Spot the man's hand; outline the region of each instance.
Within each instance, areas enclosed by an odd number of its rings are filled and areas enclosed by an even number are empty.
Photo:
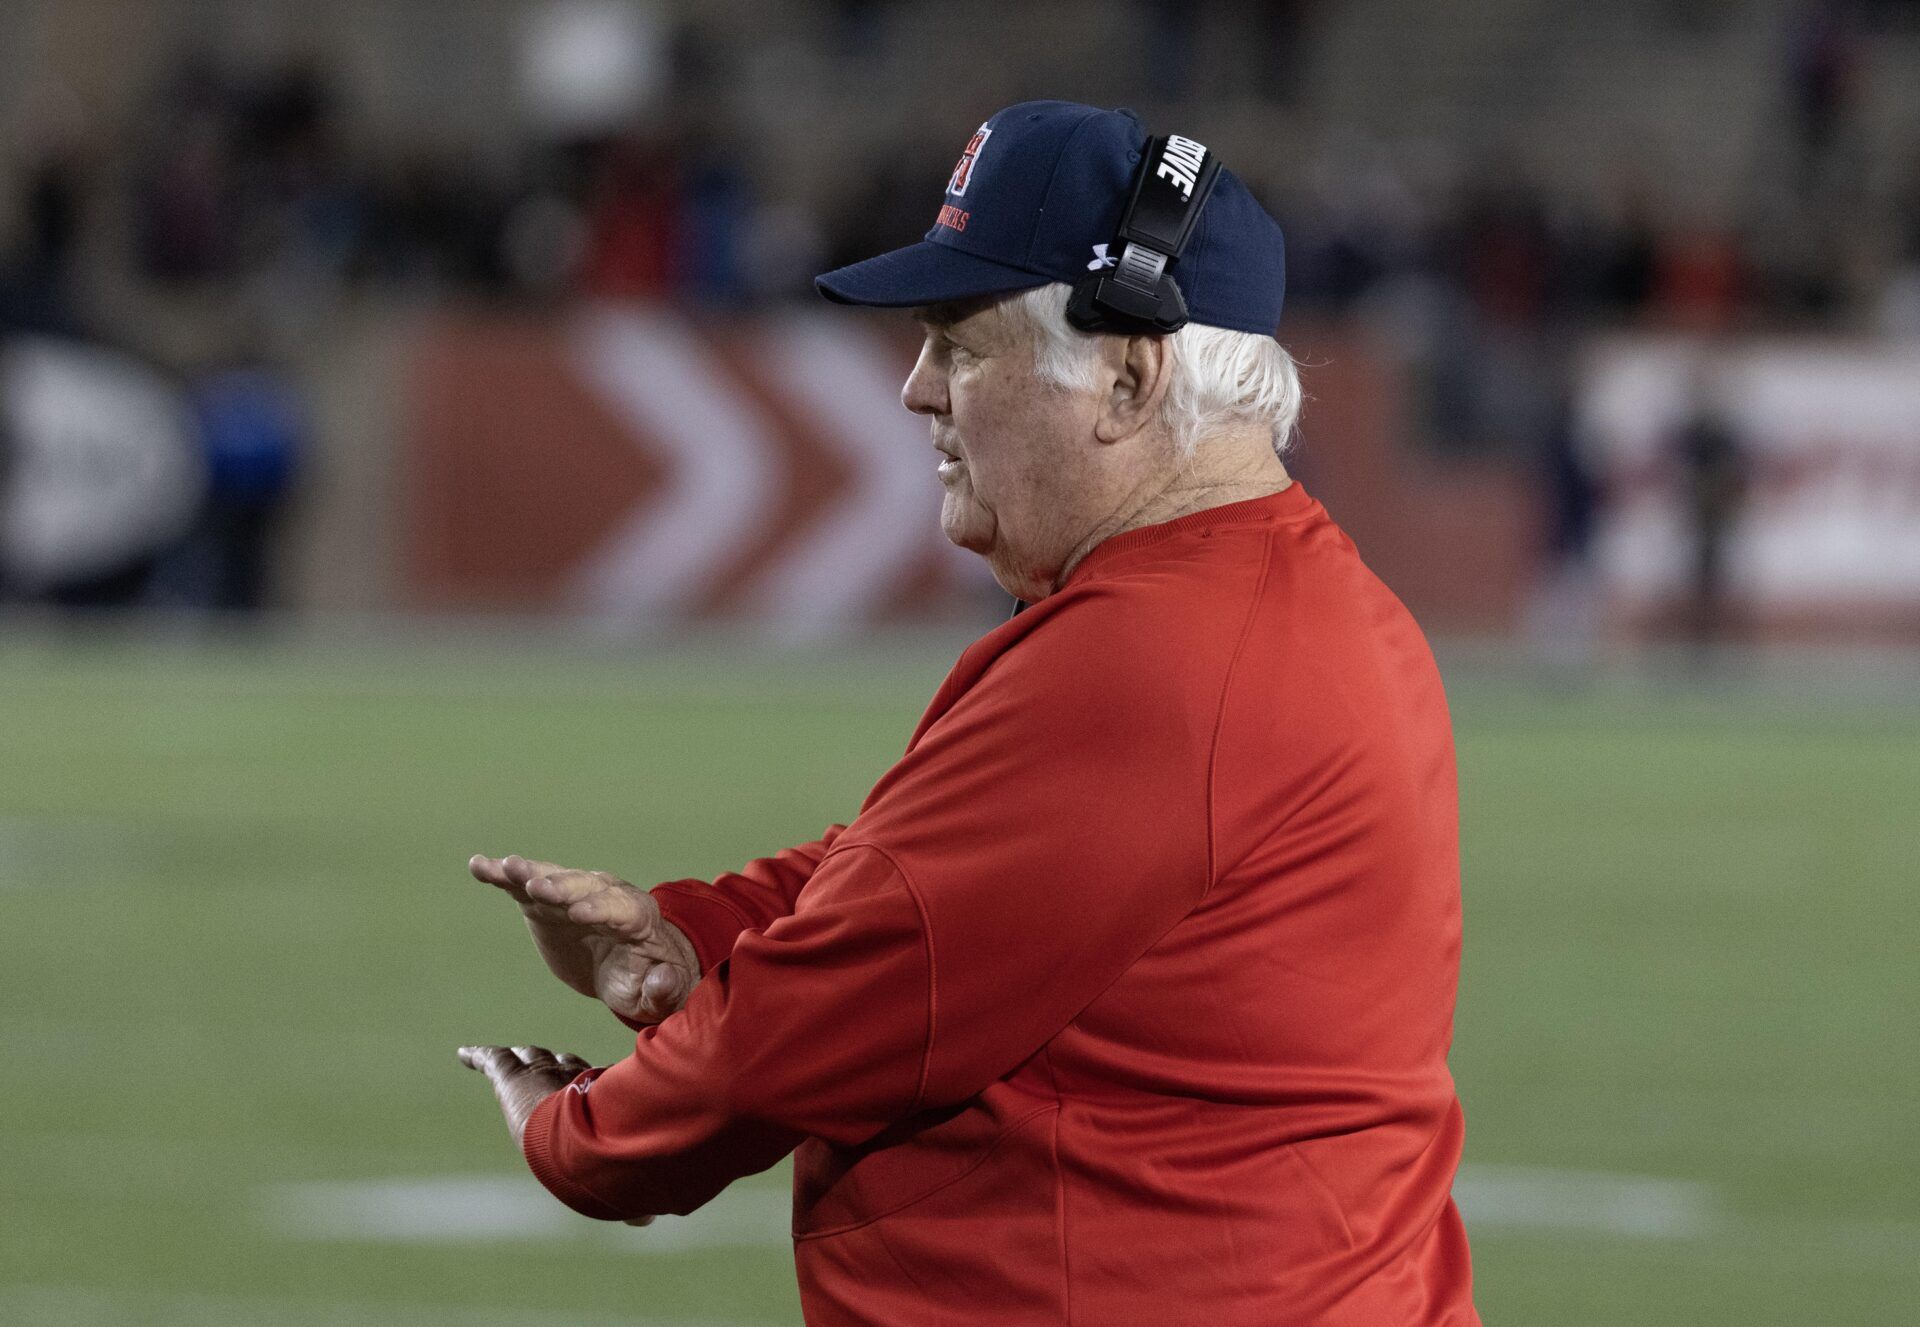
[[[484,1074],[491,1083],[516,1147],[522,1146],[527,1121],[540,1102],[592,1067],[575,1055],[550,1051],[542,1047],[466,1046],[457,1051],[461,1063]]]
[[[582,1058],[566,1053],[556,1053],[541,1047],[465,1046],[456,1052],[461,1063],[484,1074],[492,1086],[516,1147],[524,1150],[524,1134],[530,1116],[543,1099],[562,1089],[591,1067]],[[652,1215],[626,1219],[625,1224],[638,1227],[653,1223]]]
[[[658,1022],[681,1007],[699,977],[698,959],[687,936],[662,917],[651,895],[605,872],[580,871],[514,856],[497,859],[475,855],[468,864],[475,878],[502,889],[517,901],[540,954],[552,972],[570,988],[603,1001],[614,1013],[638,1022]]]

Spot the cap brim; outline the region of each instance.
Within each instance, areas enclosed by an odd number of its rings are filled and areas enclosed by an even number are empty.
[[[884,307],[915,307],[1027,289],[1046,284],[1053,278],[964,252],[950,246],[925,240],[815,277],[815,286],[826,298],[844,304]]]

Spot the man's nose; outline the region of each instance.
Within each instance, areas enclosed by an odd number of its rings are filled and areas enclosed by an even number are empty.
[[[944,375],[939,372],[926,348],[923,347],[914,367],[903,385],[901,397],[904,406],[914,414],[935,415],[949,413]]]

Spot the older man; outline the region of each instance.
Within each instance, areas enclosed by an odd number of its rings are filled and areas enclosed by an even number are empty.
[[[932,425],[948,538],[982,555],[1025,610],[966,650],[907,745],[846,828],[720,879],[637,890],[611,877],[512,858],[474,860],[475,875],[515,894],[554,972],[641,1028],[633,1056],[600,1071],[535,1048],[462,1050],[490,1078],[535,1175],[566,1204],[603,1220],[692,1211],[734,1180],[795,1153],[794,1233],[804,1309],[810,1324],[1474,1324],[1466,1237],[1449,1195],[1462,1143],[1462,1118],[1446,1064],[1460,942],[1455,779],[1442,687],[1420,630],[1281,462],[1301,399],[1293,364],[1272,335],[1281,305],[1281,234],[1238,181],[1189,138],[1150,139],[1128,113],[1032,102],[999,112],[970,139],[927,240],[820,278],[838,301],[917,308],[926,341],[902,397]]]

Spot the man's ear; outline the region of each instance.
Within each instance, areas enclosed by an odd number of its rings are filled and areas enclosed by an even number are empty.
[[[1140,335],[1113,339],[1108,361],[1111,372],[1111,384],[1094,429],[1096,437],[1103,443],[1117,443],[1139,432],[1155,419],[1170,382],[1173,363],[1171,343],[1168,337]]]

